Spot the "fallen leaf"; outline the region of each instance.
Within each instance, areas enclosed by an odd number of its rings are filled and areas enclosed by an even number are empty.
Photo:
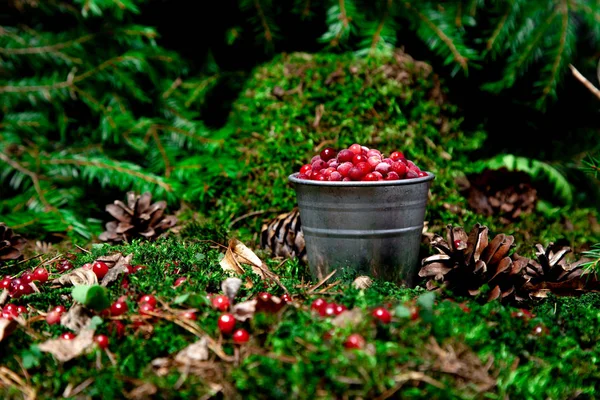
[[[256,311],[257,300],[255,299],[236,304],[231,308],[231,312],[235,319],[239,321],[244,321],[250,318],[252,318]]]
[[[129,254],[126,256],[122,256],[122,254],[118,252],[119,258],[113,263],[115,264],[111,266],[107,264],[109,266],[109,270],[102,280],[101,285],[106,287],[110,283],[117,280],[118,276],[127,272],[127,265],[130,264],[133,257],[133,253]]]
[[[363,319],[363,314],[362,310],[358,308],[355,308],[350,310],[346,310],[332,319],[331,322],[334,326],[341,327],[353,327],[358,326]]]
[[[372,284],[372,280],[370,277],[366,276],[359,276],[353,281],[352,285],[357,289],[365,289],[371,286]]]
[[[228,297],[231,303],[233,303],[236,295],[240,288],[242,283],[241,279],[233,277],[224,280],[221,285],[223,293]]]
[[[60,321],[61,325],[66,327],[72,330],[77,333],[79,332],[90,323],[91,319],[91,313],[79,303],[74,303],[68,311],[62,315]]]
[[[0,318],[0,342],[1,342],[12,333],[15,329],[17,325],[17,323],[12,319]]]
[[[0,306],[1,306],[5,303],[9,296],[8,290],[5,289],[4,288],[0,294]]]
[[[238,262],[233,252],[231,245],[230,245],[227,250],[224,258],[220,261],[220,265],[223,270],[228,271],[233,271],[239,274],[243,274],[244,270]]]
[[[175,361],[182,364],[192,364],[198,361],[203,361],[208,360],[209,356],[208,341],[206,337],[202,337],[201,339],[194,343],[186,347],[177,353],[175,357]]]
[[[64,285],[71,285],[75,286],[80,285],[93,285],[98,284],[98,280],[96,274],[91,270],[80,268],[76,269],[63,275],[58,278],[53,280],[52,283],[58,283]]]
[[[93,343],[94,331],[93,329],[82,329],[74,339],[66,340],[61,338],[51,339],[39,344],[38,347],[41,351],[52,354],[59,362],[66,362],[83,354],[86,350],[90,349]]]
[[[234,238],[230,240],[229,245],[224,257],[220,262],[221,268],[224,270],[230,270],[242,275],[245,271],[241,264],[250,265],[253,272],[261,277],[261,279],[269,279],[275,281],[281,286],[278,276],[271,271],[267,267],[254,252],[238,240]],[[252,283],[250,279],[248,279],[245,286],[249,288],[252,287]]]

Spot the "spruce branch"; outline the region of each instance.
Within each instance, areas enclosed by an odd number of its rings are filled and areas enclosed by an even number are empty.
[[[53,208],[47,201],[45,197],[41,187],[39,178],[37,174],[31,171],[24,167],[4,153],[5,152],[0,151],[0,159],[18,171],[30,177],[36,191],[41,202],[44,204],[47,211],[51,210]]]
[[[571,64],[569,64],[569,67],[572,72],[573,76],[578,80],[593,94],[600,99],[600,90],[597,88],[584,76]],[[600,80],[600,75],[599,77],[599,82]],[[599,72],[600,74],[600,70],[599,68]],[[600,62],[599,65],[600,67]]]
[[[370,50],[370,54],[373,55],[379,42],[382,40],[381,33],[383,29],[390,12],[392,6],[393,0],[386,0],[386,8],[383,13],[380,21],[376,29],[371,42]]]
[[[273,38],[272,32],[270,27],[268,23],[264,12],[262,6],[261,8],[260,0],[253,0],[254,6],[256,10],[262,26],[264,30],[264,35],[265,39],[268,43],[272,42]]]

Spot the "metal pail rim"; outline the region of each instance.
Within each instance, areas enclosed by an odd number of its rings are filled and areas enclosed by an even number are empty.
[[[298,172],[293,174],[288,177],[288,180],[297,184],[330,187],[350,187],[397,186],[417,184],[434,180],[436,175],[428,171],[422,171],[428,174],[427,176],[407,179],[374,181],[318,181],[296,178],[299,174]]]

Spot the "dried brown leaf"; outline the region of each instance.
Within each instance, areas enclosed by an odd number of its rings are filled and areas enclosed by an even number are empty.
[[[108,272],[103,278],[101,284],[102,286],[106,286],[110,283],[118,279],[119,275],[123,274],[127,272],[127,265],[131,263],[132,258],[133,260],[133,253],[128,254],[127,256],[123,256],[121,253],[117,253],[118,257],[112,266],[108,264],[109,268]]]
[[[232,277],[226,279],[222,282],[221,287],[223,292],[229,299],[232,304],[234,299],[242,284],[241,279]]]
[[[72,330],[77,333],[81,331],[85,327],[89,324],[92,316],[91,312],[82,305],[78,303],[74,303],[68,311],[62,315],[60,321],[61,325],[66,327]]]
[[[206,337],[202,337],[196,342],[186,347],[177,353],[175,357],[175,361],[182,364],[194,364],[195,362],[208,360],[209,354],[208,341]]]
[[[355,279],[354,280],[352,284],[356,289],[365,289],[371,286],[373,282],[371,278],[367,276],[360,276]]]
[[[256,311],[257,299],[251,300],[236,304],[231,308],[231,312],[234,316],[236,320],[240,321],[244,321],[248,319],[253,317]]]
[[[51,282],[61,284],[65,286],[70,285],[76,286],[77,285],[93,285],[98,284],[98,280],[96,274],[91,270],[80,268],[76,269],[57,278]]]
[[[353,308],[353,309],[345,311],[333,318],[331,322],[334,326],[341,327],[339,328],[346,327],[358,326],[363,321],[364,317],[362,310],[358,308]]]
[[[0,342],[1,342],[7,337],[16,329],[17,323],[12,319],[0,318]]]
[[[55,339],[51,339],[39,344],[38,346],[41,351],[51,353],[59,362],[66,362],[83,354],[87,350],[91,349],[93,344],[94,330],[92,329],[82,329],[74,339],[70,340],[65,340],[61,338]]]

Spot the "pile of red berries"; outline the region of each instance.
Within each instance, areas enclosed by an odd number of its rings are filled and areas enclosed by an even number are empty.
[[[406,159],[403,153],[399,151],[392,152],[387,158],[379,150],[373,149],[353,143],[349,148],[338,151],[332,148],[326,148],[318,155],[314,156],[309,164],[305,164],[300,168],[298,178],[301,179],[321,181],[369,181],[392,180],[409,179],[427,176],[427,173],[423,171],[410,160]]]

